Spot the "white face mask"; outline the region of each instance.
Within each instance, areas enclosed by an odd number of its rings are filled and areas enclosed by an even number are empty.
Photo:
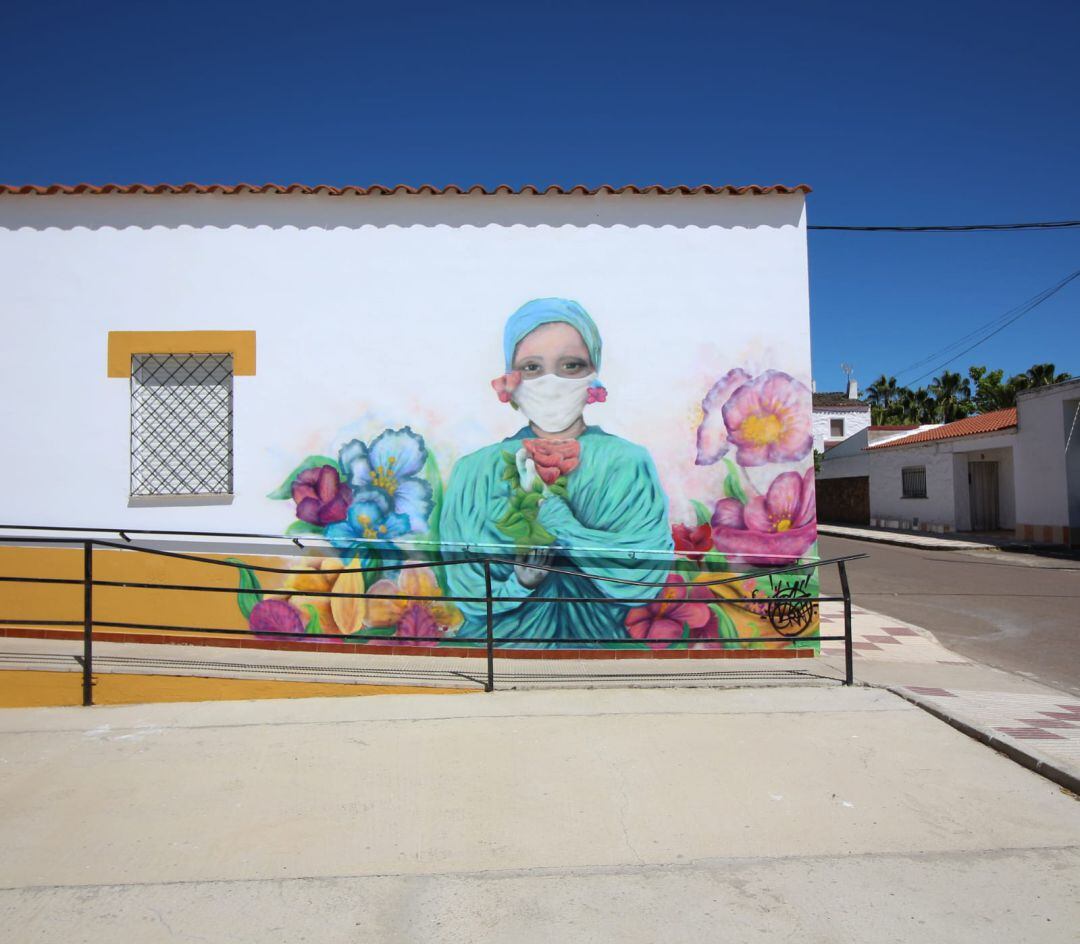
[[[593,373],[580,378],[565,378],[551,373],[538,378],[525,380],[513,391],[512,399],[533,425],[545,432],[556,433],[566,430],[580,417],[587,402],[589,386],[597,376]]]

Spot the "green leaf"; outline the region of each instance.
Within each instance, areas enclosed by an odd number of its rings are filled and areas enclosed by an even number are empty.
[[[521,504],[522,509],[529,509],[534,510],[538,508],[541,499],[541,495],[535,491],[529,493],[522,499]]]
[[[337,461],[329,457],[318,455],[308,457],[290,473],[279,487],[268,494],[267,498],[275,500],[291,499],[291,487],[296,478],[303,472],[313,468],[329,465],[341,472],[340,466]]]
[[[549,546],[555,543],[555,537],[542,525],[538,522],[533,522],[528,534],[528,543],[535,546]]]
[[[312,534],[321,535],[324,531],[324,527],[300,520],[295,520],[285,531],[285,535],[290,535]]]
[[[318,613],[314,606],[310,604],[305,604],[303,608],[307,612],[309,617],[305,629],[305,633],[321,633],[321,625]]]
[[[718,622],[718,634],[721,639],[739,639],[738,631],[725,606],[718,604],[709,604],[710,608],[717,618]]]
[[[694,509],[696,517],[696,522],[697,526],[711,523],[711,514],[705,504],[701,501],[692,499],[691,504]]]
[[[725,459],[724,462],[728,472],[723,484],[724,492],[726,497],[737,499],[743,505],[747,504],[748,499],[740,481],[739,472],[735,464],[729,459]]]
[[[239,571],[239,581],[238,606],[245,619],[249,619],[254,607],[263,600],[262,588],[255,573],[246,567],[242,567]],[[243,561],[233,558],[228,558],[229,563],[243,564]]]
[[[397,630],[397,626],[391,625],[390,626],[372,627],[365,627],[358,633],[349,635],[347,639],[362,641],[365,637],[382,638],[393,636]]]

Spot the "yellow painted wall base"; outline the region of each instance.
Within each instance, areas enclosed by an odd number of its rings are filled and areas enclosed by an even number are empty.
[[[239,679],[105,673],[95,676],[94,702],[101,705],[322,697],[351,697],[390,694],[469,694],[469,689],[297,682],[256,679]],[[66,672],[0,670],[0,708],[19,708],[81,705],[81,672]]]

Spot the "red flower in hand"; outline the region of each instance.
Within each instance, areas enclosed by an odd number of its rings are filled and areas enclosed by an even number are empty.
[[[491,381],[491,385],[495,390],[500,401],[504,403],[510,402],[513,392],[520,384],[522,380],[522,375],[520,371],[510,371]]]
[[[672,528],[675,550],[692,555],[697,555],[712,550],[712,528],[708,522],[691,529],[688,525],[681,524],[676,525]]]
[[[553,485],[560,476],[567,475],[579,466],[580,458],[580,443],[576,440],[554,440],[537,438],[523,440],[523,446],[535,465],[537,473],[546,485]]]

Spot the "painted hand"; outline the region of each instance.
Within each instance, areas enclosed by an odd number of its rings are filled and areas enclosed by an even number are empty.
[[[540,564],[544,565],[550,562],[552,555],[551,551],[539,548],[517,558],[520,563],[515,563],[515,574],[519,582],[528,589],[535,589],[548,577],[549,572],[530,565]]]

